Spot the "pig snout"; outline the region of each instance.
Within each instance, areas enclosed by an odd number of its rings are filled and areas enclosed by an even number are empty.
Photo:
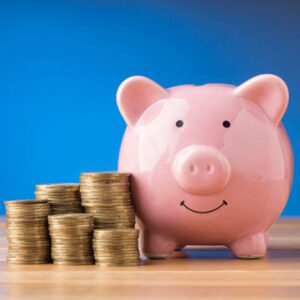
[[[218,149],[208,146],[200,146],[194,145],[182,149],[176,156],[173,167],[175,178],[182,189],[189,193],[196,194],[209,194],[218,192],[225,188],[230,178],[231,170],[230,164],[227,158]]]

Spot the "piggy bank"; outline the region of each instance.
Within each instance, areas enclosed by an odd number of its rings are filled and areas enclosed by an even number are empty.
[[[265,255],[269,228],[285,207],[290,191],[293,174],[293,157],[290,142],[281,121],[288,104],[288,89],[283,80],[274,75],[265,74],[254,77],[238,86],[222,84],[182,85],[166,89],[146,77],[136,76],[127,79],[120,86],[117,93],[117,104],[127,126],[122,142],[119,159],[119,171],[132,173],[132,193],[137,215],[141,226],[141,249],[145,256],[152,258],[162,258],[172,253],[176,248],[188,245],[225,245],[239,258],[257,258]]]

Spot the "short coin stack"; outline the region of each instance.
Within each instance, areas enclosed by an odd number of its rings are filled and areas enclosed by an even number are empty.
[[[36,185],[36,189],[35,194],[37,200],[46,199],[50,203],[51,209],[51,214],[79,213],[83,212],[83,209],[81,205],[80,193],[79,188],[79,184],[44,184],[40,185]]]
[[[54,264],[67,265],[76,265],[93,264],[94,262],[92,247],[93,219],[92,215],[81,213],[69,214],[52,215],[48,217],[51,240],[51,254]]]
[[[139,252],[138,247],[138,240],[139,230],[132,228],[120,228],[118,229],[95,229],[94,232],[93,244],[94,254],[95,260],[97,265],[108,266],[135,266],[140,264]]]
[[[82,173],[80,177],[80,186],[81,200],[86,212],[91,213],[94,217],[95,229],[114,228],[134,228],[135,224],[135,213],[131,198],[130,187],[130,173],[125,173],[109,172],[105,173],[97,172],[92,173]]]
[[[7,262],[17,264],[39,264],[51,262],[50,249],[50,243],[47,218],[50,213],[50,206],[48,202],[44,200],[17,200],[15,201],[5,201],[6,212],[7,220],[6,224],[7,238],[9,243],[8,248],[8,253]]]

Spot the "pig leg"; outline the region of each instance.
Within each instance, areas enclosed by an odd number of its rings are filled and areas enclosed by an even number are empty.
[[[229,245],[229,247],[236,257],[241,258],[251,259],[252,258],[259,258],[263,257],[266,253],[267,245],[267,241],[268,233],[266,232],[262,232],[250,235],[238,239]]]
[[[151,231],[145,230],[143,232],[142,230],[141,243],[141,248],[144,255],[145,256],[149,258],[165,258],[171,254],[172,254],[175,249],[177,245],[175,241],[167,237],[157,233]]]

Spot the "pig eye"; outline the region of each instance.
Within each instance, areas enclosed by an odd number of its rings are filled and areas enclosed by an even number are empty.
[[[223,125],[225,128],[229,128],[231,124],[230,123],[230,122],[226,120],[223,122]]]
[[[176,123],[177,128],[178,127],[182,127],[184,123],[183,122],[182,120],[178,120]]]

